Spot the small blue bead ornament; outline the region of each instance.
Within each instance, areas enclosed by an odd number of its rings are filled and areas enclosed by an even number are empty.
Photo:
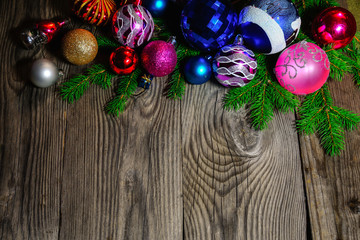
[[[169,0],[144,0],[143,2],[143,6],[148,10],[149,10],[153,17],[160,17],[164,14],[166,9],[168,5]]]
[[[193,56],[195,57],[190,57],[186,62],[184,68],[184,74],[185,78],[189,83],[198,85],[202,84],[206,82],[211,78],[212,74],[211,64],[209,60],[209,57],[197,56]]]
[[[238,18],[237,14],[226,0],[190,0],[183,9],[181,17],[181,27],[185,40],[193,47],[204,52],[212,52],[217,50],[228,43],[233,36],[236,29]]]
[[[280,52],[292,43],[297,36],[300,29],[301,21],[297,10],[291,0],[254,0],[239,13],[239,31],[243,38],[245,46],[254,51],[267,54],[274,54]]]

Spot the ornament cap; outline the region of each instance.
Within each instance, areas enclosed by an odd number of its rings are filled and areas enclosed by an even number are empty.
[[[243,45],[243,38],[241,34],[237,34],[239,35],[236,35],[234,42],[234,44],[241,45]]]
[[[167,42],[173,45],[174,46],[176,46],[177,42],[176,40],[176,36],[170,36]]]

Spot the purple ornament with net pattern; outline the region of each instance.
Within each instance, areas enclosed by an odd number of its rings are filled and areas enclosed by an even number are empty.
[[[138,6],[131,4],[127,4],[122,7],[114,14],[112,22],[112,26],[113,34],[116,40],[123,45],[131,48],[135,48],[147,42],[151,39],[154,29],[154,24],[153,19],[149,11],[140,5]]]
[[[255,76],[257,68],[257,62],[255,56],[253,52],[242,45],[238,44],[234,44],[225,46],[218,52],[214,58],[213,65],[213,72],[215,76],[219,83],[226,87],[240,87],[244,86],[252,80]]]

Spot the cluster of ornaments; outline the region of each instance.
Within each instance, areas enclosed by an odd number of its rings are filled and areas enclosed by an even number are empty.
[[[219,0],[192,0],[186,4],[181,17],[181,26],[184,37],[190,45],[207,54],[212,53],[216,55],[212,58],[212,72],[219,83],[226,87],[242,87],[254,79],[257,68],[257,64],[254,52],[267,55],[279,54],[274,70],[275,75],[281,86],[296,95],[303,95],[312,93],[321,88],[328,78],[330,70],[330,62],[325,52],[321,47],[331,45],[333,49],[343,48],[351,42],[356,32],[356,23],[352,14],[346,9],[339,7],[331,7],[324,10],[313,20],[312,29],[313,38],[318,45],[306,42],[292,44],[300,31],[301,21],[297,9],[290,0],[253,0],[237,14],[232,9],[228,2]],[[198,64],[194,58],[187,61],[195,68],[191,69],[190,64],[186,64],[185,72],[202,72],[195,70],[204,69],[209,63],[204,63],[204,59],[198,58]],[[196,81],[196,79],[202,79],[199,73],[195,78],[193,73],[187,80],[194,84],[200,84],[205,81]],[[235,35],[240,36],[241,42],[237,38],[233,44],[230,39]]]
[[[274,70],[277,79],[282,86],[294,94],[301,95],[312,93],[320,88],[327,80],[330,69],[330,64],[327,56],[321,47],[331,44],[334,49],[341,49],[351,42],[356,32],[356,23],[352,14],[344,8],[338,7],[331,7],[324,10],[312,21],[312,36],[318,45],[305,42],[293,43],[300,31],[301,21],[297,10],[291,0],[253,0],[238,13],[234,9],[227,0],[191,0],[180,2],[184,4],[180,20],[180,27],[184,38],[190,46],[202,52],[205,56],[190,57],[182,64],[184,76],[189,83],[196,84],[203,84],[214,76],[219,83],[226,87],[243,87],[255,78],[258,65],[255,53],[268,55],[279,54]],[[151,41],[154,29],[154,23],[153,16],[163,16],[169,0],[130,0],[121,0],[118,9],[114,0],[73,0],[73,12],[86,22],[99,26],[110,23],[114,38],[122,45],[111,54],[109,61],[110,66],[116,74],[129,74],[134,71],[139,64],[150,74],[142,84],[147,86],[153,77],[161,77],[170,74],[175,68],[177,64],[177,58],[174,38],[167,41]],[[62,42],[62,51],[66,60],[75,65],[87,64],[94,60],[98,51],[96,39],[89,31],[82,29],[75,29],[66,34]],[[49,42],[56,31],[64,25],[65,21],[59,21],[51,23],[45,22],[23,34],[23,43],[29,48]],[[43,84],[38,84],[33,80],[34,84],[38,86],[46,86]],[[40,74],[32,74],[35,78]],[[54,84],[54,78],[49,83]]]

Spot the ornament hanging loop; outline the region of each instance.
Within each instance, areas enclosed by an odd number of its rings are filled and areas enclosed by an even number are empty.
[[[241,34],[237,34],[239,35],[236,35],[234,42],[234,44],[241,45],[243,45],[243,38]]]

